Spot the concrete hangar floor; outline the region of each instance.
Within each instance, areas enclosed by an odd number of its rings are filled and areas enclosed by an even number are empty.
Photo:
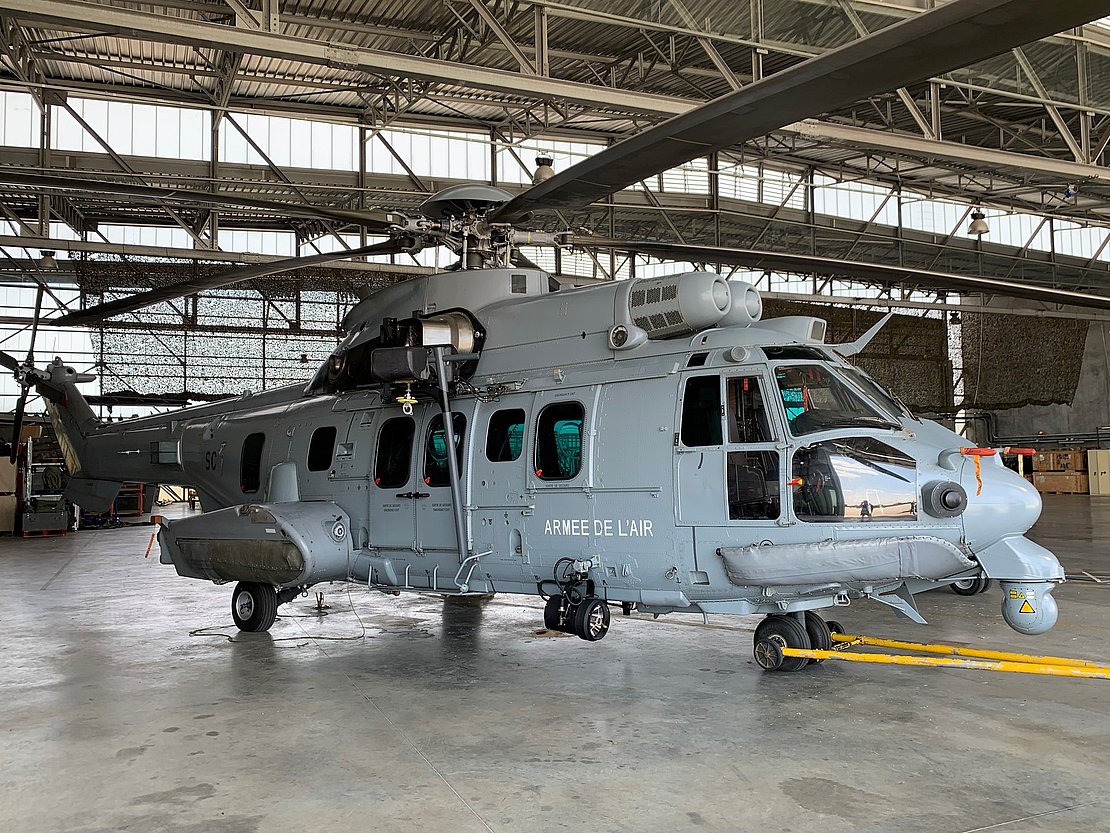
[[[207,833],[314,830],[402,831],[853,831],[948,832],[1110,831],[1110,682],[982,672],[829,663],[794,674],[764,674],[751,662],[752,619],[616,618],[603,642],[543,636],[540,606],[504,596],[477,607],[421,596],[390,597],[358,588],[328,590],[329,616],[316,617],[311,596],[285,607],[270,634],[237,634],[230,624],[229,589],[179,579],[153,555],[144,559],[150,526],[0,543],[0,628],[0,830]],[[863,603],[836,612],[851,632],[1110,660],[1110,587],[1071,581],[1058,591],[1061,621],[1046,637],[1020,638],[998,616],[997,590],[968,599],[941,590],[919,598],[931,628],[919,628]],[[1110,499],[1049,497],[1034,537],[1057,552],[1069,571],[1107,572]]]

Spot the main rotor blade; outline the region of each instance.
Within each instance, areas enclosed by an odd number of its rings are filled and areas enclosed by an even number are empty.
[[[926,286],[951,289],[959,291],[991,294],[1105,310],[1110,310],[1110,297],[1075,291],[1056,289],[986,277],[948,273],[888,265],[848,261],[807,255],[648,241],[626,241],[595,237],[572,237],[567,244],[573,247],[602,248],[641,253],[666,259],[727,264],[755,269],[841,277],[847,279],[868,280],[886,284],[918,283]]]
[[[1109,0],[957,0],[923,13],[725,95],[657,125],[596,154],[531,187],[494,212],[492,221],[514,222],[530,211],[584,206],[656,174],[708,154],[763,135],[797,121],[841,108],[876,94],[892,90],[998,55],[1016,46],[1047,37],[1110,14]]]
[[[166,188],[61,175],[29,173],[6,167],[0,167],[0,184],[40,189],[52,189],[60,191],[80,191],[88,194],[128,196],[160,202],[180,202],[237,208],[252,208],[277,212],[287,216],[327,220],[355,225],[370,231],[384,231],[398,226],[404,227],[408,220],[403,214],[378,210],[352,210],[300,203],[289,203],[230,193],[216,193],[177,188]]]
[[[318,265],[358,256],[399,253],[415,247],[418,242],[411,238],[401,237],[354,249],[279,260],[218,272],[208,276],[156,288],[50,319],[46,323],[55,326],[72,326],[98,322],[108,317],[137,310],[150,305],[194,294],[204,290],[226,287],[248,280],[272,275],[312,265]]]
[[[14,373],[18,373],[21,367],[21,364],[18,359],[6,352],[0,350],[0,365]]]

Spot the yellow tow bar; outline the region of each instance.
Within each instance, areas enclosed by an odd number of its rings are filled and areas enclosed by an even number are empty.
[[[946,667],[1043,675],[1100,679],[1110,679],[1110,667],[1085,660],[1065,657],[1043,656],[962,647],[950,645],[919,643],[835,633],[830,634],[836,647],[832,650],[799,649],[787,647],[778,648],[783,656],[812,659],[932,667]],[[859,652],[848,649],[856,646],[867,646],[919,652],[938,656]]]

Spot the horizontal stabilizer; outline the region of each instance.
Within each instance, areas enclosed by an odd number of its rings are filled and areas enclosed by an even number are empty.
[[[65,490],[65,496],[68,500],[87,511],[99,513],[110,509],[121,487],[121,483],[94,479],[74,477],[70,479],[69,483]]]

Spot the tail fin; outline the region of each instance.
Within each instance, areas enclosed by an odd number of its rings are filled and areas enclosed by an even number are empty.
[[[65,493],[65,497],[77,505],[94,512],[106,511],[113,503],[120,488],[120,483],[90,477],[86,466],[89,437],[101,424],[86,400],[77,388],[76,384],[95,380],[95,376],[77,372],[73,367],[65,365],[60,358],[55,358],[45,371],[34,370],[34,385],[46,400],[48,413],[54,426],[70,478]]]

